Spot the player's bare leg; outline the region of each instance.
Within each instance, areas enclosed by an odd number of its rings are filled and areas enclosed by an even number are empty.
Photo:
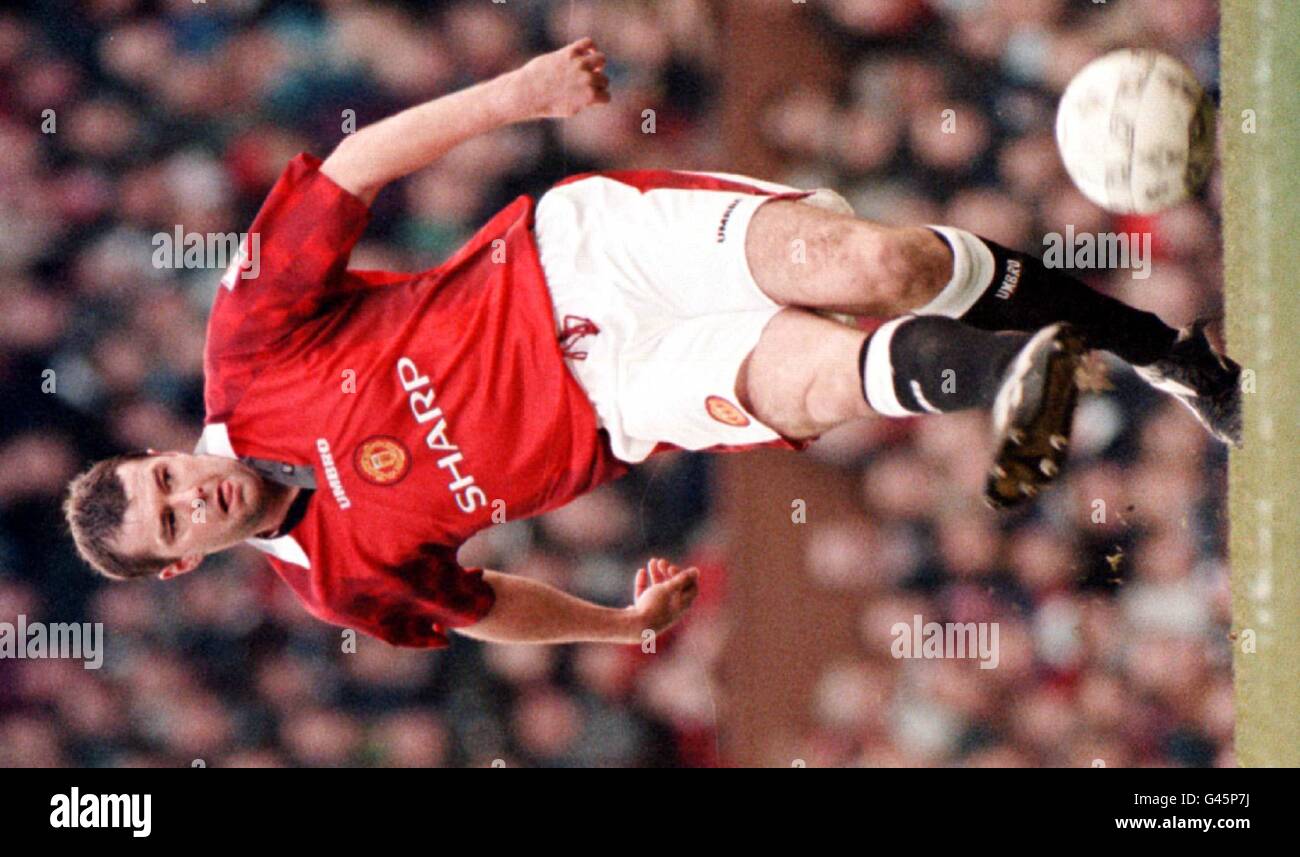
[[[1076,375],[1085,347],[1081,335],[1067,325],[1055,324],[1033,334],[991,333],[939,316],[906,316],[892,320],[870,335],[799,308],[784,308],[772,318],[738,372],[735,395],[764,424],[790,438],[810,438],[874,411],[886,416],[903,417],[980,408],[993,410],[997,448],[986,493],[990,503],[1001,508],[1031,497],[1058,474],[1065,458],[1078,391]]]
[[[951,317],[983,330],[1033,332],[1056,322],[1067,322],[1079,329],[1090,347],[1108,350],[1134,366],[1142,377],[1185,404],[1214,436],[1227,443],[1241,443],[1240,367],[1217,351],[1206,336],[1202,322],[1177,331],[1152,314],[1123,304],[1059,270],[1049,269],[1038,259],[959,229],[948,227],[893,228],[790,200],[775,200],[759,207],[748,230],[746,250],[751,270],[761,290],[778,303],[857,315],[890,316],[906,312]]]
[[[862,394],[862,380],[856,367],[858,357],[868,337],[867,333],[821,317],[807,310],[791,307],[778,312],[767,324],[758,342],[737,373],[736,394],[742,405],[769,427],[790,438],[812,438],[850,420],[867,416],[873,411]]]
[[[746,235],[746,253],[752,273],[760,289],[777,303],[865,316],[890,317],[917,309],[937,296],[952,277],[952,255],[944,239],[926,227],[891,227],[791,200],[775,200],[762,205],[754,215]]]

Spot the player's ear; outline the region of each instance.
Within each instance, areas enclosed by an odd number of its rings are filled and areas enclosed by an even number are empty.
[[[168,580],[196,569],[201,563],[203,559],[202,555],[196,554],[187,554],[164,568],[159,574],[159,580]]]

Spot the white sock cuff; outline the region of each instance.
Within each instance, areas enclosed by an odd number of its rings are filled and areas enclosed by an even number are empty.
[[[949,226],[929,225],[948,242],[953,254],[953,275],[949,282],[931,302],[913,312],[919,315],[939,315],[958,319],[971,309],[992,283],[996,263],[992,252],[984,242],[968,231]]]
[[[902,324],[910,320],[909,315],[885,323],[871,335],[866,356],[864,384],[868,404],[879,414],[889,417],[907,417],[915,415],[900,403],[894,385],[894,376],[890,355],[890,346],[894,332]]]

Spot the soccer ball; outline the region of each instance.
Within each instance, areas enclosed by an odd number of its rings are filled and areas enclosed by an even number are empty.
[[[1183,201],[1203,184],[1213,164],[1215,108],[1189,68],[1170,56],[1151,50],[1118,50],[1091,62],[1072,79],[1061,99],[1056,118],[1056,137],[1066,170],[1080,191],[1094,203],[1113,213],[1154,213]]]

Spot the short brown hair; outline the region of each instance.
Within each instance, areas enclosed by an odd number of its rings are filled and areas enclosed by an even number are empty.
[[[81,557],[99,573],[110,578],[122,580],[137,579],[156,575],[172,561],[151,555],[127,556],[113,549],[110,544],[119,534],[124,520],[127,503],[125,487],[116,470],[124,462],[151,457],[152,453],[137,451],[118,455],[98,462],[70,482],[63,509],[73,540]]]

